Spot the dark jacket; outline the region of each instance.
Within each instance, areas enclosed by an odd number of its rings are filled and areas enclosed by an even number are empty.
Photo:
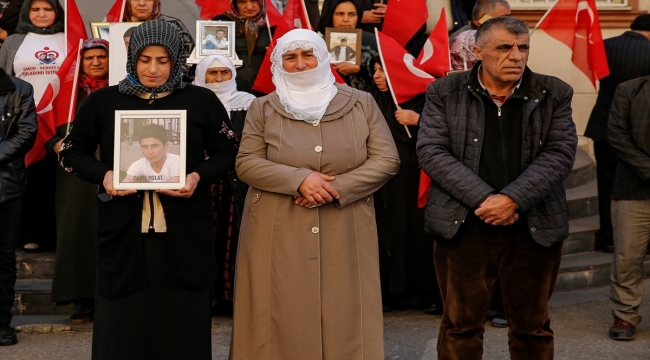
[[[615,93],[611,108],[608,125],[609,130],[608,135],[609,144],[619,161],[615,175],[612,189],[611,198],[617,200],[637,200],[650,198],[650,120],[648,116],[648,105],[650,101],[650,75],[625,82],[619,85]]]
[[[17,26],[22,5],[25,0],[12,0],[2,15],[0,19],[0,28],[8,32],[8,36],[14,34]]]
[[[187,86],[151,103],[145,99],[119,93],[117,86],[110,86],[93,92],[80,107],[72,126],[61,147],[60,158],[64,169],[87,181],[102,185],[106,172],[113,169],[115,121],[115,110],[172,110],[185,109],[187,113],[186,163],[187,173],[196,172],[200,175],[200,180],[192,196],[188,198],[182,198],[160,195],[160,199],[165,215],[169,253],[169,282],[172,287],[179,287],[190,290],[202,290],[212,286],[216,272],[214,253],[212,214],[210,186],[234,168],[234,159],[236,155],[235,140],[229,137],[223,119],[227,119],[227,113],[215,94],[210,90],[193,86]],[[132,195],[115,197],[107,202],[97,201],[98,211],[98,289],[103,296],[113,299],[128,295],[147,287],[141,236],[141,224],[143,204],[142,192]],[[101,161],[95,160],[94,153],[100,144]]]
[[[26,176],[24,158],[25,154],[33,147],[36,138],[37,128],[37,121],[33,96],[33,89],[30,84],[12,76],[7,75],[4,70],[0,67],[0,203],[20,196],[24,193],[26,184]]]
[[[425,216],[425,229],[442,239],[450,240],[454,237],[469,212],[474,210],[487,196],[495,191],[478,176],[485,120],[483,99],[470,84],[472,78],[477,76],[478,65],[473,70],[442,78],[429,85],[427,92],[427,100],[420,122],[420,129],[417,145],[417,153],[421,167],[432,179]],[[573,90],[569,85],[554,77],[534,73],[526,68],[524,76],[531,93],[524,97],[522,127],[521,175],[500,192],[509,196],[518,204],[520,213],[526,218],[532,237],[541,245],[550,246],[563,240],[568,236],[568,215],[563,182],[573,167],[577,142],[575,126],[572,120],[571,102]]]
[[[348,50],[346,52],[346,61],[348,61],[355,60],[356,56],[356,51],[352,48],[348,46]],[[337,45],[330,50],[330,54],[334,55],[337,60],[340,54],[341,48],[341,45]]]
[[[600,80],[600,85],[596,102],[589,119],[584,135],[598,141],[607,141],[607,121],[609,117],[610,108],[617,86],[623,82],[644,76],[650,75],[650,40],[643,35],[632,31],[628,31],[619,36],[604,40],[606,53],[610,71],[610,75]]]

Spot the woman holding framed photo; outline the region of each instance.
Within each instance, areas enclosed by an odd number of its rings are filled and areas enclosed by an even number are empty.
[[[87,181],[101,185],[98,206],[98,289],[96,296],[92,355],[94,360],[109,359],[211,359],[210,290],[214,282],[215,264],[212,236],[212,213],[209,187],[233,168],[236,151],[235,142],[224,120],[228,115],[213,91],[181,83],[181,74],[185,61],[182,51],[182,42],[175,27],[163,21],[153,20],[139,25],[131,36],[127,64],[128,76],[117,85],[98,90],[90,95],[79,109],[72,128],[61,147],[60,158],[64,169]],[[161,189],[155,191],[115,190],[113,181],[114,153],[116,131],[115,112],[132,110],[151,111],[187,111],[186,164],[185,186],[178,190]],[[98,145],[101,151],[101,161],[93,157]]]

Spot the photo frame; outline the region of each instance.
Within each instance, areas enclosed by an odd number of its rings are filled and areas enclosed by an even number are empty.
[[[461,73],[465,71],[466,70],[450,70],[452,71],[447,71],[445,72],[445,76],[454,75],[452,74]]]
[[[222,55],[234,60],[235,58],[235,21],[204,21],[198,20],[196,23],[196,42],[195,46],[196,58],[200,60],[209,55]]]
[[[329,27],[325,29],[325,40],[330,56],[331,63],[348,62],[357,65],[361,64],[362,29],[349,29],[331,28]]]
[[[109,48],[109,85],[117,85],[120,81],[126,77],[127,73],[126,69],[127,57],[127,50],[130,38],[130,32],[141,23],[139,22],[116,22],[114,23],[109,23],[109,42],[111,45]]]
[[[113,180],[115,189],[120,190],[150,190],[169,189],[176,190],[185,186],[186,172],[186,149],[187,127],[186,110],[133,110],[123,111],[115,111],[114,170]]]
[[[106,22],[91,22],[90,25],[92,33],[93,38],[97,38],[102,39],[108,41],[110,41],[109,33],[109,29],[110,23]]]

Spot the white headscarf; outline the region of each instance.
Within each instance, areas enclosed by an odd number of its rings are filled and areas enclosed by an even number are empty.
[[[330,56],[324,40],[313,31],[301,29],[293,29],[280,38],[271,56],[272,65],[271,69],[273,76],[272,80],[276,87],[276,91],[285,110],[297,119],[310,123],[317,123],[322,119],[327,107],[336,94],[335,78],[331,72],[330,63]],[[282,66],[282,55],[286,52],[299,48],[306,50],[312,49],[318,60],[318,67],[305,71],[288,73]]]
[[[237,72],[231,60],[224,56],[220,55],[209,55],[198,64],[195,75],[194,85],[204,87],[212,90],[218,97],[230,115],[230,111],[236,111],[247,110],[255,96],[247,92],[237,91],[236,78]],[[233,77],[229,80],[218,83],[212,83],[206,84],[206,72],[212,67],[226,67],[230,69]]]

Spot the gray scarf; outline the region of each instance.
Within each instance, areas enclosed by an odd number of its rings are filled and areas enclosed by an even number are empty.
[[[167,92],[171,92],[185,87],[186,85],[182,80],[182,69],[186,61],[183,55],[183,44],[176,28],[164,21],[158,20],[154,20],[145,22],[138,26],[131,35],[127,58],[127,62],[126,66],[127,74],[126,78],[120,81],[118,86],[121,93],[140,97],[146,94],[151,94],[151,98],[155,99],[156,95]],[[138,78],[136,67],[137,59],[143,49],[151,45],[163,46],[169,52],[172,63],[172,69],[169,77],[166,83],[156,88],[149,88],[142,85]]]

